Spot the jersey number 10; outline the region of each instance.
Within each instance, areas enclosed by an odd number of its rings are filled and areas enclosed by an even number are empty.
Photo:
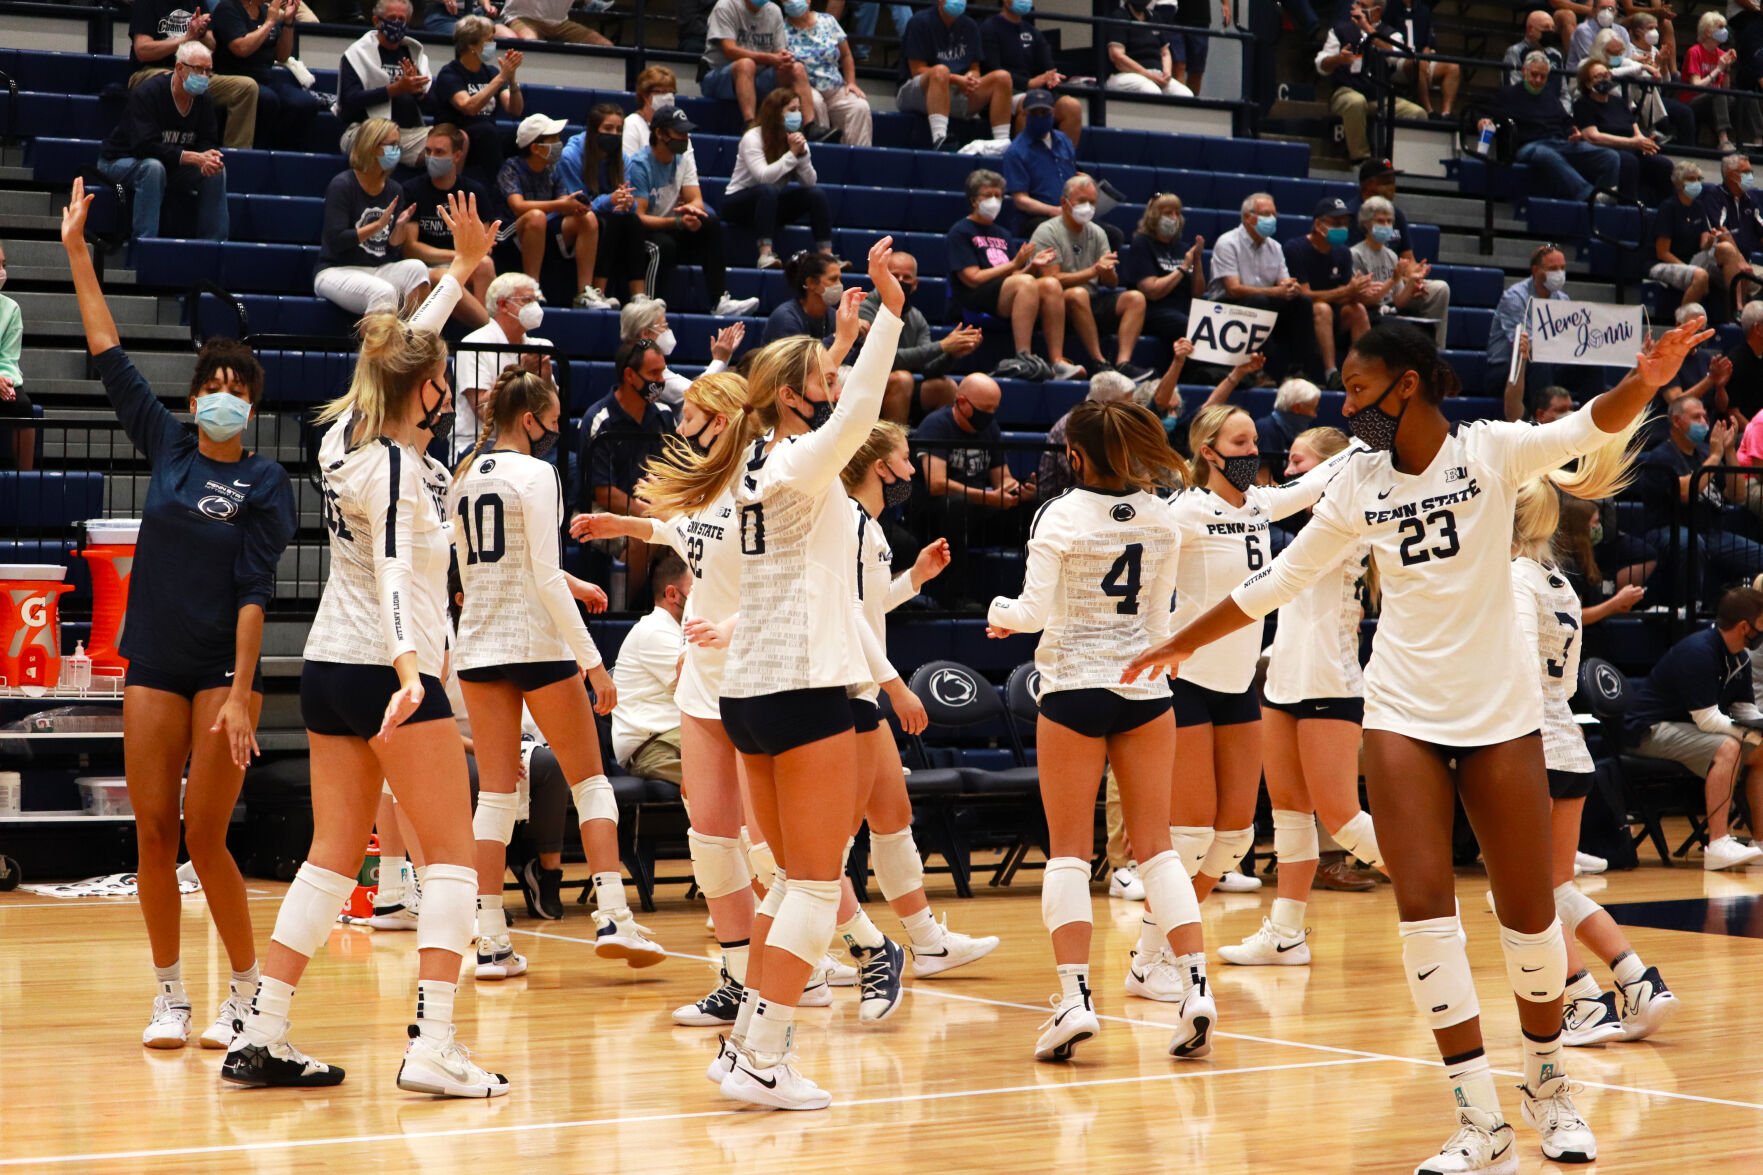
[[[468,551],[467,565],[498,562],[505,555],[504,508],[500,495],[491,493],[474,498],[463,497],[459,500],[457,514]]]

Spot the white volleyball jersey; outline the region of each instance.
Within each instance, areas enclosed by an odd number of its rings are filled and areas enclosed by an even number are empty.
[[[1130,699],[1147,700],[1170,696],[1167,679],[1155,678],[1124,685],[1119,681],[1124,667],[1139,651],[1168,637],[1183,535],[1169,518],[1170,503],[1142,491],[1114,492],[1078,485],[1046,503],[1035,514],[1028,543],[1023,588],[1018,597],[995,597],[988,612],[989,624],[1014,632],[1041,632],[1034,659],[1040,674],[1040,693],[1100,687]]]
[[[1181,535],[1174,630],[1178,631],[1222,600],[1245,579],[1272,562],[1269,523],[1311,507],[1351,453],[1363,447],[1356,444],[1321,463],[1297,479],[1277,486],[1251,485],[1244,493],[1244,504],[1235,507],[1203,487],[1185,491],[1171,500],[1170,516]],[[1228,694],[1242,694],[1251,688],[1264,639],[1264,625],[1258,621],[1201,650],[1181,666],[1179,678],[1204,688]]]
[[[886,614],[917,593],[911,587],[910,573],[892,574],[892,550],[880,521],[871,517],[858,500],[852,499],[851,504],[858,537],[857,601],[864,630],[865,648],[875,680],[856,695],[872,702],[880,691],[879,685],[900,676],[886,656]]]
[[[666,520],[650,519],[652,543],[669,546],[684,560],[695,578],[683,619],[702,619],[718,623],[737,613],[739,606],[740,563],[738,537],[735,533],[733,491],[725,493],[700,510]],[[682,713],[704,720],[720,720],[718,697],[728,649],[707,648],[687,643],[675,701]]]
[[[1535,649],[1526,646],[1512,606],[1510,550],[1516,486],[1595,448],[1607,439],[1586,408],[1545,425],[1482,421],[1462,426],[1446,438],[1428,469],[1412,476],[1395,470],[1390,453],[1360,453],[1343,468],[1314,509],[1311,521],[1280,557],[1232,594],[1248,616],[1261,617],[1285,604],[1321,576],[1357,541],[1369,541],[1379,573],[1382,605],[1373,653],[1365,674],[1365,728],[1387,730],[1447,746],[1468,747],[1504,742],[1541,729],[1542,693],[1534,667]]]
[[[1267,701],[1284,705],[1315,699],[1363,696],[1363,677],[1360,659],[1360,626],[1365,610],[1365,582],[1370,546],[1362,542],[1350,547],[1338,563],[1292,601],[1280,608],[1263,691]]]
[[[1580,601],[1569,582],[1557,569],[1520,556],[1511,563],[1511,582],[1517,623],[1527,646],[1534,649],[1544,705],[1542,730],[1546,766],[1551,770],[1582,774],[1593,773],[1595,766],[1582,731],[1572,714],[1570,700],[1576,689],[1582,646],[1582,618]]]
[[[816,431],[779,440],[767,452],[768,438],[759,439],[733,490],[741,564],[739,597],[742,622],[735,631],[720,691],[723,697],[756,697],[794,689],[861,686],[872,682],[856,600],[857,537],[840,474],[877,422],[901,327],[900,319],[884,307],[879,311],[831,418]]]
[[[584,670],[603,663],[561,570],[559,537],[563,506],[561,482],[555,466],[527,454],[506,450],[492,450],[478,455],[452,484],[447,505],[464,594],[456,655],[458,669],[573,660]]]

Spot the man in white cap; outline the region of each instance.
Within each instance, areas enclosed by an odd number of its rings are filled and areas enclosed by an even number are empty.
[[[563,152],[561,137],[566,120],[533,113],[521,121],[516,132],[517,155],[505,161],[497,177],[497,189],[508,210],[503,225],[512,227],[521,252],[523,272],[538,280],[548,242],[555,242],[562,255],[575,261],[578,308],[613,309],[619,303],[605,294],[605,278],[596,281],[594,271],[599,235],[599,221],[580,190],[566,191],[555,165]]]

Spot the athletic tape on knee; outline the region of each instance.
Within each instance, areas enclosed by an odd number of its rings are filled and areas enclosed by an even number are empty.
[[[769,888],[772,883],[772,879],[779,871],[774,855],[765,842],[749,843],[746,853],[752,876],[761,884]]]
[[[1184,925],[1200,923],[1201,918],[1199,905],[1191,880],[1187,876],[1179,857],[1174,850],[1167,850],[1140,864],[1139,875],[1144,887],[1150,912],[1160,936],[1165,939],[1174,930]]]
[[[1198,826],[1172,826],[1170,832],[1172,843],[1190,879],[1197,874],[1211,844],[1214,834],[1213,828]]]
[[[612,821],[615,825],[619,817],[615,795],[608,779],[603,775],[598,775],[572,785],[571,790],[578,815],[578,823],[585,823],[598,819]]]
[[[1300,863],[1319,859],[1320,845],[1314,814],[1307,812],[1274,809],[1272,814],[1276,857],[1281,862]]]
[[[1554,904],[1565,936],[1570,937],[1576,934],[1579,926],[1585,919],[1599,912],[1602,907],[1579,889],[1570,879],[1554,890]]]
[[[1383,861],[1376,837],[1372,817],[1362,809],[1332,834],[1341,847],[1362,862],[1374,868],[1383,868]]]
[[[1212,841],[1201,862],[1200,872],[1214,878],[1220,878],[1238,867],[1253,845],[1255,830],[1251,827],[1232,830],[1214,830]]]
[[[747,861],[737,838],[709,836],[691,828],[687,835],[695,882],[708,898],[715,899],[739,892],[752,882]]]
[[[1567,963],[1562,923],[1557,917],[1543,932],[1525,933],[1502,926],[1500,935],[1509,981],[1518,998],[1533,1002],[1548,1003],[1560,998],[1565,988]]]
[[[500,793],[480,790],[477,804],[472,823],[474,840],[498,843],[505,846],[510,842],[518,814],[519,798],[516,793]]]
[[[1461,923],[1457,916],[1399,923],[1406,978],[1415,1003],[1434,1031],[1445,1029],[1479,1016],[1479,1004],[1462,935]]]
[[[1071,923],[1091,923],[1090,872],[1088,861],[1070,857],[1056,857],[1047,861],[1043,874],[1042,905],[1044,923],[1049,932]]]
[[[917,849],[911,828],[893,833],[871,833],[871,859],[878,883],[885,899],[891,902],[916,892],[923,887],[924,875],[922,859]]]
[[[756,915],[776,919],[788,889],[788,881],[782,869],[774,868],[771,883],[757,909]]]
[[[309,959],[323,946],[343,907],[354,891],[357,880],[322,868],[308,861],[300,865],[279,909],[271,939]]]
[[[477,871],[469,866],[435,863],[421,870],[422,895],[417,921],[417,946],[419,950],[436,949],[464,954],[470,945],[476,921],[477,891]]]
[[[781,949],[812,965],[818,964],[824,957],[836,931],[838,909],[842,890],[841,881],[794,881],[789,882],[786,895],[767,937],[767,946]]]

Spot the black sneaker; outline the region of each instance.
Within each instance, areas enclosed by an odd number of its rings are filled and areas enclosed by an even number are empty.
[[[222,1079],[230,1083],[252,1087],[284,1087],[305,1088],[334,1086],[342,1083],[345,1075],[342,1068],[314,1061],[297,1050],[283,1036],[266,1046],[247,1043],[235,1043],[225,1057],[221,1070]],[[243,1023],[235,1020],[235,1041],[242,1042]]]
[[[1114,365],[1112,369],[1136,383],[1149,378],[1154,374],[1151,368],[1138,365],[1130,361],[1126,361]]]
[[[564,916],[561,895],[562,869],[544,869],[536,857],[527,862],[525,866],[515,875],[531,917],[544,920],[559,920]]]
[[[679,1026],[714,1027],[733,1024],[736,1020],[743,989],[723,968],[720,972],[720,985],[710,993],[695,1002],[676,1009],[672,1015],[673,1022]]]
[[[851,954],[859,966],[860,1008],[860,1021],[866,1024],[878,1023],[892,1014],[899,1004],[902,992],[904,952],[896,942],[885,938],[881,947],[871,949],[850,943]]]

